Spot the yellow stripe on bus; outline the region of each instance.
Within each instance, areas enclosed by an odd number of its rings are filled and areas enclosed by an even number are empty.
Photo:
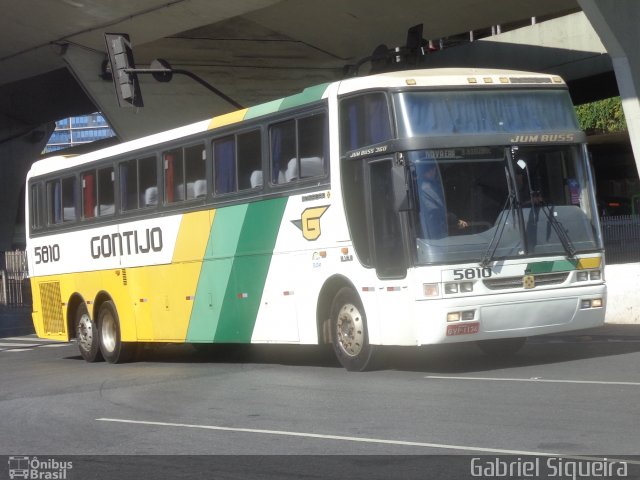
[[[243,120],[248,110],[249,109],[243,109],[219,116],[213,118],[209,124],[208,128],[209,130],[239,122]]]

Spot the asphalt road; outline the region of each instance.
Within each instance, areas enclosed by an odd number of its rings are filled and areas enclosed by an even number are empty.
[[[198,353],[189,346],[162,346],[142,351],[134,363],[119,365],[84,363],[74,345],[38,341],[31,336],[0,339],[0,455],[33,458],[74,460],[75,466],[64,478],[134,478],[205,478],[253,478],[436,478],[427,472],[438,472],[437,478],[478,478],[471,469],[472,458],[490,459],[479,472],[484,479],[507,461],[516,475],[501,478],[582,478],[570,468],[599,468],[597,462],[606,456],[605,478],[638,478],[640,451],[640,336],[595,332],[531,339],[517,356],[509,360],[489,360],[472,344],[389,351],[386,369],[367,373],[348,373],[338,366],[330,351],[314,347],[255,346]],[[526,459],[538,459],[538,476],[526,476]],[[613,468],[626,460],[626,476]]]

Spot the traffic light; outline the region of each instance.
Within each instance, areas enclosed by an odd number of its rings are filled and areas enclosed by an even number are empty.
[[[114,84],[118,101],[120,107],[143,107],[143,101],[137,75],[135,69],[134,59],[129,36],[126,34],[105,33],[105,40]]]

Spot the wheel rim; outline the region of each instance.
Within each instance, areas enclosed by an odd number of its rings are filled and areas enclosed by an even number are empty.
[[[362,315],[358,308],[352,304],[344,304],[338,313],[336,328],[336,332],[338,344],[343,352],[347,355],[353,357],[359,355],[362,350],[364,343],[364,330],[363,326]]]
[[[115,348],[116,343],[117,333],[116,322],[111,312],[107,311],[101,316],[101,334],[102,344],[105,349],[109,352],[113,352]]]
[[[88,314],[89,313],[84,313],[80,318],[78,322],[77,331],[77,340],[80,347],[85,351],[90,351],[94,343],[94,335],[93,324]]]

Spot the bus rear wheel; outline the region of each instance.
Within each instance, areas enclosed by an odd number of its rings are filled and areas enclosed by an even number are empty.
[[[333,349],[341,365],[349,371],[364,371],[376,368],[380,356],[379,347],[369,343],[365,311],[357,294],[352,288],[344,287],[339,290],[333,300],[331,311],[331,329]]]
[[[99,331],[97,326],[90,316],[86,305],[83,303],[76,309],[75,326],[76,341],[82,357],[88,362],[95,362],[103,360],[103,358],[100,350]]]
[[[517,337],[515,338],[510,338],[486,340],[482,340],[477,342],[478,347],[488,356],[495,359],[512,357],[514,355],[523,347],[526,342],[526,337]]]
[[[130,361],[133,357],[135,351],[136,343],[121,342],[121,332],[119,318],[116,308],[112,301],[105,301],[100,307],[98,317],[98,323],[100,331],[100,350],[105,360],[110,363],[124,363]]]

